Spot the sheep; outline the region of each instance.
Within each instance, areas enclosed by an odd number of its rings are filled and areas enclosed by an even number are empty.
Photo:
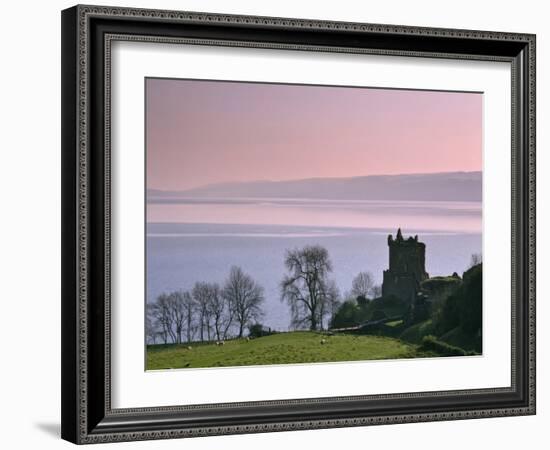
[[[327,342],[326,339],[323,338],[320,342],[321,345],[323,345]]]

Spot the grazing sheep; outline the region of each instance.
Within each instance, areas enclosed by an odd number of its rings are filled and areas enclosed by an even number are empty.
[[[225,345],[225,342],[223,341],[218,341],[217,340],[216,345],[220,346],[221,344],[221,346]]]
[[[322,339],[320,342],[322,346],[323,345],[327,342],[326,339]]]
[[[189,346],[188,345],[187,350],[192,350],[192,348],[193,347]]]

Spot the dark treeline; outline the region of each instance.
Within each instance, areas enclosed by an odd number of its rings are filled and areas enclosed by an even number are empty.
[[[192,289],[187,291],[177,291],[159,295],[155,302],[147,305],[146,324],[147,341],[152,344],[161,343],[178,343],[198,341],[222,341],[231,337],[243,337],[244,331],[263,316],[262,305],[264,301],[264,289],[239,267],[233,266],[222,287],[218,283],[202,282],[196,282]]]

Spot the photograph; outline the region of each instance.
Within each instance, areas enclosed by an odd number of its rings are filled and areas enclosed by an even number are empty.
[[[144,79],[145,127],[145,300],[145,370],[153,370],[324,363],[414,358],[471,357],[483,355],[482,298],[483,210],[483,92],[423,90],[394,87],[313,85],[220,80],[149,78]]]

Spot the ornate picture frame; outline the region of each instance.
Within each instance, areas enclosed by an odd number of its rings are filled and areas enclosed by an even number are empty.
[[[122,8],[78,5],[62,12],[62,438],[78,444],[356,426],[535,414],[535,36],[530,34],[428,28],[403,26]],[[511,361],[510,386],[486,388],[271,400],[129,408],[112,408],[112,394],[111,313],[111,205],[110,188],[113,175],[111,171],[111,45],[116,41],[250,48],[357,54],[504,62],[511,65],[511,212]]]

